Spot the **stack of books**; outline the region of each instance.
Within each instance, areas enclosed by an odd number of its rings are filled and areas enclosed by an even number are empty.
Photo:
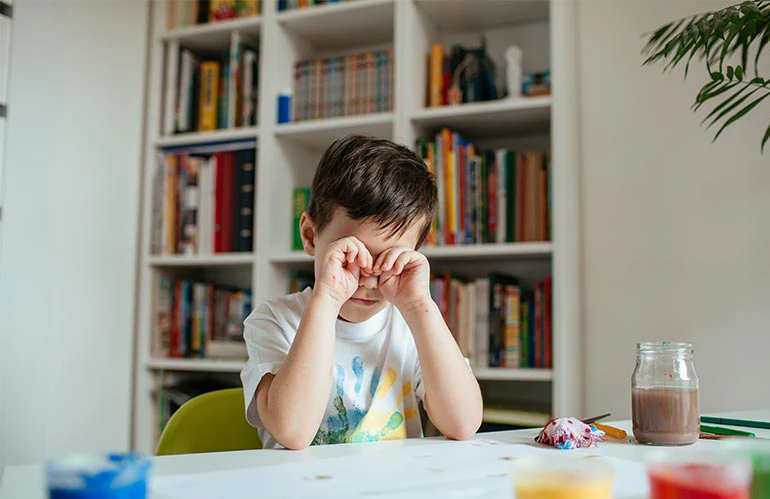
[[[463,354],[477,368],[497,367],[512,368],[552,368],[552,278],[548,277],[534,283],[532,288],[522,287],[516,277],[494,273],[485,278],[470,281],[448,274],[435,277],[431,282],[431,294]]]
[[[247,355],[243,334],[243,322],[251,311],[251,290],[223,287],[210,283],[174,278],[163,275],[156,275],[154,301],[155,328],[152,345],[152,355],[156,358],[216,358],[245,359]]]
[[[255,141],[249,141],[223,145],[159,151],[154,181],[150,250],[153,255],[206,255],[214,253],[241,252],[251,252],[253,247],[255,160]]]
[[[302,121],[389,111],[393,109],[393,57],[392,48],[339,57],[332,57],[301,61],[295,64],[294,79],[292,121],[297,122]]]
[[[175,99],[174,133],[202,132],[239,127],[255,126],[257,122],[259,50],[253,45],[246,43],[238,32],[234,32],[230,49],[220,59],[203,58],[186,48],[180,50],[178,65],[178,82]]]
[[[261,12],[261,0],[167,0],[167,29],[171,30],[177,28],[241,17],[258,16]]]
[[[450,245],[488,243],[544,241],[551,239],[551,175],[550,154],[541,151],[480,150],[457,133],[444,128],[435,136],[435,142],[417,141],[416,149],[436,178],[438,190],[438,204],[434,227],[426,241],[426,245]]]

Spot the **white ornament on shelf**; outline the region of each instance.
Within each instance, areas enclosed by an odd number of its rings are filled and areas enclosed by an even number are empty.
[[[508,94],[508,98],[517,98],[521,97],[522,67],[522,51],[520,47],[513,45],[505,49],[505,58],[507,66],[506,68],[507,80],[506,79]]]

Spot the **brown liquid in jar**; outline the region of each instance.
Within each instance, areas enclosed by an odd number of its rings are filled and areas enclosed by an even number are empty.
[[[633,433],[639,443],[654,445],[685,445],[694,443],[698,440],[700,427],[698,389],[658,388],[632,388],[632,407]]]

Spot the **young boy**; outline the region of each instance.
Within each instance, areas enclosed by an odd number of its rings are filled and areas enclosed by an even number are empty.
[[[250,358],[242,373],[247,421],[258,429],[265,448],[301,449],[313,444],[372,441],[423,436],[417,403],[421,400],[432,423],[449,439],[468,439],[479,429],[482,415],[482,401],[479,387],[429,293],[430,270],[427,259],[416,251],[428,235],[437,201],[435,181],[422,160],[407,148],[390,141],[350,135],[333,143],[322,156],[312,184],[310,206],[300,219],[300,229],[305,252],[314,257],[315,283],[313,288],[262,304],[246,318],[244,334]]]

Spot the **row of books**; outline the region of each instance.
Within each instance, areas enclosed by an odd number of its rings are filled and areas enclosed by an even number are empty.
[[[211,22],[221,21],[238,17],[258,16],[261,12],[261,0],[167,0],[167,29],[172,29]]]
[[[352,0],[277,0],[277,5],[278,11],[291,10],[296,9],[300,9],[317,6],[318,5],[338,3],[345,1],[354,1]]]
[[[201,255],[232,252],[251,252],[253,247],[255,156],[254,141],[239,144],[235,143],[233,147],[246,146],[250,149],[226,150],[211,152],[205,148],[159,152],[154,180],[151,228],[151,254],[162,255],[182,254],[187,255]]]
[[[435,137],[434,143],[419,139],[416,145],[417,153],[423,158],[436,179],[438,190],[438,204],[434,227],[426,241],[426,245],[444,245],[512,242],[545,241],[551,239],[551,175],[550,154],[542,152],[530,152],[501,149],[494,150],[480,150],[457,133],[444,128]]]
[[[178,77],[175,99],[174,133],[185,133],[256,125],[257,119],[259,73],[259,51],[255,46],[246,42],[238,32],[233,32],[230,49],[220,60],[208,59],[204,60],[189,49],[183,48],[179,52]]]
[[[164,275],[158,275],[156,279],[155,300],[155,333],[153,338],[152,353],[153,357],[222,358],[247,358],[246,349],[243,337],[243,322],[251,311],[251,290],[217,286],[211,283],[172,278]]]
[[[295,64],[294,78],[292,119],[294,122],[388,111],[393,109],[393,49],[386,49],[339,57],[332,57],[301,61]]]
[[[478,368],[494,367],[517,368],[552,368],[552,281],[549,276],[538,282],[530,289],[521,286],[518,279],[512,276],[494,273],[487,277],[469,281],[447,274],[438,276],[431,281],[431,295],[438,305],[463,354]]]

